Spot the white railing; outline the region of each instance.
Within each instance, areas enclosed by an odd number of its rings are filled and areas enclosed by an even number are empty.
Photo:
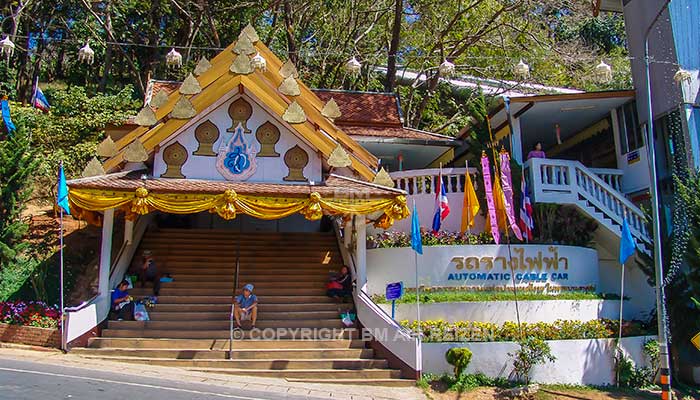
[[[589,168],[589,170],[599,177],[606,183],[613,188],[619,192],[622,192],[622,178],[624,174],[623,170],[618,169],[608,168]]]
[[[440,173],[440,168],[435,168],[431,169],[422,169],[392,172],[390,175],[394,181],[396,188],[406,191],[409,195],[424,194],[430,194],[434,193],[434,189]],[[463,193],[464,187],[466,168],[442,168],[442,175],[445,188],[447,193]],[[470,174],[476,173],[476,168],[469,167]],[[473,179],[474,186],[478,183]]]
[[[609,221],[599,217],[596,212],[601,213],[606,218],[613,222],[615,228],[608,226],[618,233],[626,216],[632,235],[648,244],[652,242],[645,223],[646,219],[642,211],[628,200],[623,194],[607,183],[593,171],[587,168],[577,161],[550,159],[530,159],[524,165],[533,201],[538,202],[566,204],[576,204],[593,218],[603,225],[610,225]]]

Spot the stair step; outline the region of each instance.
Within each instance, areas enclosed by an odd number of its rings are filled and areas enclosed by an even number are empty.
[[[211,303],[231,303],[233,299],[233,296],[177,296],[163,295],[158,297],[159,303],[167,304],[178,303],[192,303],[196,304]],[[267,295],[263,296],[258,296],[258,301],[261,303],[292,303],[296,304],[313,303],[334,303],[335,300],[326,296],[306,296],[302,295],[296,296],[272,296]]]
[[[108,321],[108,329],[124,329],[128,330],[139,329],[152,329],[157,330],[164,329],[181,330],[198,330],[202,329],[206,330],[229,329],[230,322],[227,318],[226,320],[207,320],[185,321],[158,320],[146,321]],[[330,328],[341,329],[345,327],[339,317],[331,319],[309,319],[305,320],[299,319],[291,320],[287,319],[283,320],[269,320],[259,319],[255,326],[260,329],[271,328],[279,328],[283,329],[292,328]]]
[[[230,288],[171,288],[164,284],[160,291],[160,296],[224,296],[231,295],[234,289]],[[325,296],[327,290],[321,285],[314,288],[255,288],[254,292],[258,297],[263,296]],[[129,294],[135,297],[146,296],[152,295],[153,291],[151,288],[137,288],[129,290]],[[235,292],[240,293],[241,289]]]
[[[266,303],[259,305],[261,314],[263,312],[301,312],[338,311],[352,309],[353,305],[349,303],[310,303],[300,304],[278,303]],[[153,308],[153,312],[223,312],[230,313],[230,302],[215,304],[199,304],[193,303],[187,304],[183,303],[179,304],[167,304],[159,303]]]
[[[322,360],[327,359],[372,359],[374,354],[372,349],[354,349],[350,348],[340,349],[240,349],[236,346],[232,352],[233,360],[280,360],[284,359],[295,360],[299,359],[303,360],[316,359]],[[107,348],[77,348],[72,350],[74,354],[98,357],[130,357],[152,359],[197,360],[228,360],[228,350],[174,349]]]
[[[228,360],[224,359],[202,360],[158,358],[142,357],[109,356],[82,354],[82,358],[101,359],[119,362],[126,362],[153,365],[194,368],[225,368],[248,369],[288,370],[301,369],[335,369],[360,370],[366,368],[388,368],[388,361],[380,359],[263,359]]]
[[[327,282],[328,277],[320,274],[310,275],[293,275],[288,273],[286,274],[269,274],[265,275],[257,274],[239,274],[239,283],[246,279],[254,280],[262,282],[269,281],[272,275],[279,282]],[[234,273],[218,274],[204,274],[197,270],[186,273],[181,272],[177,274],[172,275],[174,281],[185,282],[208,282],[214,280],[221,282],[229,282],[232,286],[234,282]]]
[[[152,321],[191,321],[214,320],[223,320],[228,321],[230,317],[230,310],[217,312],[160,312],[156,307],[153,311],[149,311],[149,316]],[[259,321],[272,320],[280,320],[299,319],[303,320],[320,319],[328,319],[339,318],[339,311],[312,311],[292,312],[288,311],[274,312],[266,311],[266,307],[260,306],[258,317]]]
[[[393,378],[382,379],[360,378],[362,379],[344,378],[286,378],[287,382],[304,383],[337,384],[381,386],[394,387],[413,387],[417,384],[415,380]]]
[[[233,285],[233,281],[229,282],[213,281],[189,281],[173,280],[173,282],[163,283],[163,288],[184,289],[205,288],[224,288],[232,290]],[[275,281],[271,282],[262,281],[255,284],[255,289],[256,293],[259,289],[272,288],[318,288],[319,284],[316,282],[279,282]],[[239,282],[239,290],[244,284]],[[145,284],[150,287],[150,282]]]
[[[226,374],[284,378],[288,379],[293,378],[316,378],[332,380],[341,379],[399,379],[401,376],[401,371],[388,369],[363,369],[359,370],[341,369],[298,369],[294,370],[246,369],[222,368],[187,368],[188,370],[201,372]]]
[[[89,339],[89,347],[94,349],[107,348],[152,349],[166,349],[223,350],[227,351],[229,347],[229,339],[171,339],[149,338],[127,338],[105,337],[94,337]],[[234,340],[235,348],[239,350],[276,349],[326,349],[365,348],[365,342],[357,339],[330,339],[298,340],[288,339],[270,340],[256,339],[254,340]]]

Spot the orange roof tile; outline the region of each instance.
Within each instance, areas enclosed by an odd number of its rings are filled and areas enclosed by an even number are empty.
[[[390,125],[401,126],[402,124],[398,101],[395,94],[389,93],[356,92],[318,89],[314,89],[314,93],[323,101],[326,102],[332,98],[337,102],[342,115],[334,121],[338,126],[347,125]]]

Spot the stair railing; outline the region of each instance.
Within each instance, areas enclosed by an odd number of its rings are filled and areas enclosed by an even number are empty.
[[[236,291],[238,287],[239,281],[240,257],[240,235],[237,241],[237,251],[235,269],[233,291],[232,301],[231,306],[230,312],[229,337],[229,344],[228,359],[231,360],[233,359],[232,355],[234,335],[234,321],[235,301]]]

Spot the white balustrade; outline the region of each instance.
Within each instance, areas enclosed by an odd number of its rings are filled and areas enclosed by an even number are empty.
[[[589,168],[589,170],[599,177],[606,183],[617,191],[621,192],[622,185],[621,182],[623,174],[624,174],[622,170],[609,168]]]
[[[440,173],[440,168],[426,169],[391,172],[390,175],[395,183],[395,187],[406,191],[409,195],[428,194],[434,194],[437,180]],[[464,189],[466,168],[442,168],[442,177],[445,187],[446,193],[463,193]],[[471,174],[475,174],[478,170],[470,167],[469,170]],[[472,182],[476,188],[477,184],[476,179],[472,178]]]

